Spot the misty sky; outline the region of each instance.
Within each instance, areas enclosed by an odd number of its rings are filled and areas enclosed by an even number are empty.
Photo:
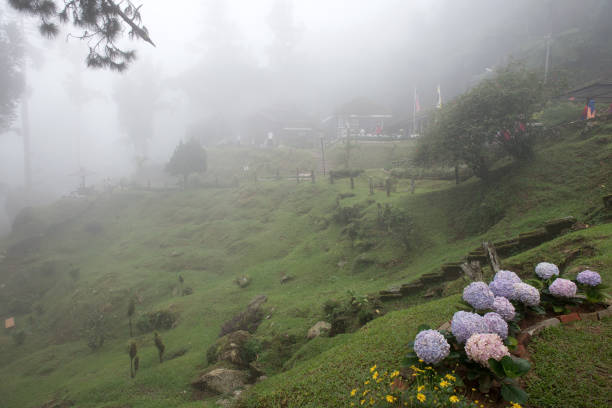
[[[411,113],[415,85],[424,107],[433,105],[436,85],[441,84],[443,96],[447,97],[464,91],[471,80],[512,50],[521,39],[507,30],[541,35],[537,29],[520,20],[520,9],[526,2],[479,1],[377,0],[182,0],[178,2],[163,0],[142,0],[142,17],[157,47],[127,39],[124,44],[137,50],[139,59],[123,74],[85,68],[84,63],[88,45],[76,39],[66,40],[67,31],[78,32],[71,27],[51,41],[41,38],[32,19],[23,18],[30,47],[27,73],[33,161],[33,184],[38,189],[63,194],[75,189],[79,179],[75,176],[79,162],[94,174],[91,179],[127,177],[134,170],[137,156],[146,156],[149,163],[165,163],[176,144],[195,123],[222,116],[239,133],[243,119],[262,109],[284,106],[321,118],[333,113],[336,107],[357,97],[367,98],[390,109],[398,117]],[[15,133],[0,134],[0,184],[18,186],[23,183],[22,142]],[[22,19],[2,2],[2,18],[6,21]]]

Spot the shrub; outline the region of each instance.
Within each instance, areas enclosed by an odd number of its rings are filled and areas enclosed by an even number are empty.
[[[23,330],[20,330],[13,333],[12,332],[12,337],[16,345],[19,346],[23,344],[25,342],[26,334]]]
[[[171,328],[174,324],[177,318],[175,314],[170,311],[166,310],[161,310],[159,311],[151,312],[140,315],[136,324],[138,330],[142,333],[148,333],[155,330],[167,330]]]

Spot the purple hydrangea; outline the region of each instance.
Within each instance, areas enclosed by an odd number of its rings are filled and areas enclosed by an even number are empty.
[[[492,309],[501,316],[504,320],[509,321],[513,320],[515,316],[515,308],[509,300],[504,297],[495,297],[494,303]]]
[[[487,328],[483,319],[483,317],[475,313],[462,311],[457,311],[454,315],[451,322],[451,331],[459,343],[463,343],[475,333],[482,333],[487,331]]]
[[[539,305],[540,301],[540,294],[538,290],[534,287],[525,283],[521,282],[514,284],[515,292],[515,299],[528,306],[535,306]]]
[[[519,276],[514,272],[507,270],[499,270],[494,277],[494,280],[498,280],[502,279],[505,280],[509,280],[515,283],[517,283],[521,282],[521,280]]]
[[[575,283],[569,280],[561,278],[556,278],[553,282],[549,287],[549,291],[552,295],[556,297],[560,297],[571,298],[575,296],[577,291],[577,287]]]
[[[505,356],[509,355],[508,348],[503,343],[502,339],[496,334],[475,334],[466,341],[465,350],[468,357],[469,358],[474,361],[485,367],[489,367],[488,359],[492,358],[498,361],[502,359]]]
[[[445,337],[441,333],[436,330],[425,330],[418,333],[415,339],[414,346],[415,354],[427,364],[435,364],[445,359],[449,354],[450,350],[450,346]]]
[[[501,315],[497,313],[493,312],[489,312],[484,315],[483,319],[488,329],[488,333],[494,333],[498,335],[503,339],[506,339],[508,335],[508,325]]]
[[[497,279],[489,283],[489,288],[493,294],[497,297],[504,297],[509,299],[513,298],[515,293],[514,286],[514,282],[510,280],[504,279]]]
[[[559,276],[559,271],[558,267],[554,264],[546,262],[540,262],[535,268],[535,273],[542,279],[549,279],[553,276]]]
[[[588,270],[580,272],[577,276],[577,281],[582,284],[592,286],[597,286],[602,283],[602,279],[599,273],[594,271]]]
[[[486,283],[482,282],[473,282],[465,288],[463,292],[463,299],[473,307],[478,310],[483,310],[492,308],[494,300],[495,295],[491,291]]]

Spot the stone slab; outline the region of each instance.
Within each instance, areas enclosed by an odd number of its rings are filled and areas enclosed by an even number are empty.
[[[534,336],[541,332],[545,328],[557,326],[561,324],[560,320],[556,318],[551,318],[546,320],[545,320],[538,323],[524,330],[526,332],[531,336]]]
[[[604,318],[611,317],[612,315],[612,307],[607,307],[609,308],[597,312],[598,314],[599,319],[601,320]]]

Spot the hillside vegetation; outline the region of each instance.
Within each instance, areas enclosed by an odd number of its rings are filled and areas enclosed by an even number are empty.
[[[444,287],[444,298],[427,301],[420,295],[384,306],[379,317],[356,332],[306,342],[305,333],[315,322],[324,319],[324,301],[366,295],[438,270],[442,263],[460,260],[484,239],[500,240],[541,226],[547,220],[568,215],[595,226],[565,236],[503,262],[515,265],[518,273],[530,274],[531,263],[545,258],[554,260],[565,247],[588,241],[597,251],[569,263],[595,264],[605,280],[612,279],[611,228],[597,216],[602,196],[612,191],[612,125],[604,123],[588,129],[566,129],[539,139],[533,159],[522,164],[499,162],[488,186],[474,178],[456,186],[452,180],[417,180],[415,194],[410,193],[410,179],[400,179],[388,198],[383,187],[388,174],[382,170],[396,154],[379,146],[369,167],[366,145],[355,158],[367,170],[355,179],[355,189],[351,191],[348,177],[333,183],[319,175],[314,184],[308,181],[240,179],[240,185],[169,191],[123,190],[88,198],[64,199],[51,206],[23,211],[15,222],[13,233],[1,242],[0,307],[3,317],[15,316],[18,328],[26,333],[24,344],[17,346],[6,329],[0,335],[0,390],[3,407],[33,407],[55,398],[68,398],[82,407],[201,407],[203,402],[193,399],[189,384],[206,365],[206,350],[215,342],[223,323],[242,310],[255,296],[266,294],[265,318],[254,335],[269,347],[260,352],[260,363],[270,378],[255,386],[243,402],[252,407],[344,406],[348,391],[366,367],[374,363],[392,368],[397,366],[420,323],[439,324],[453,314],[459,286],[450,283]],[[166,361],[159,363],[151,332],[147,332],[145,313],[161,311],[177,318],[159,332],[166,346]],[[130,340],[127,313],[130,297],[137,299],[134,324],[141,365],[135,379],[130,379],[127,345]],[[390,230],[380,221],[379,205],[410,221],[409,228]],[[290,151],[278,157],[265,153],[269,171],[293,159]],[[252,283],[241,289],[233,280],[247,275]],[[370,177],[376,187],[373,195],[368,194]],[[181,297],[182,288],[189,287],[194,293]],[[283,275],[290,275],[294,279],[281,285]],[[94,347],[101,334],[105,337],[102,346]],[[216,160],[211,158],[208,169],[214,171]],[[204,402],[214,407],[215,397]]]

